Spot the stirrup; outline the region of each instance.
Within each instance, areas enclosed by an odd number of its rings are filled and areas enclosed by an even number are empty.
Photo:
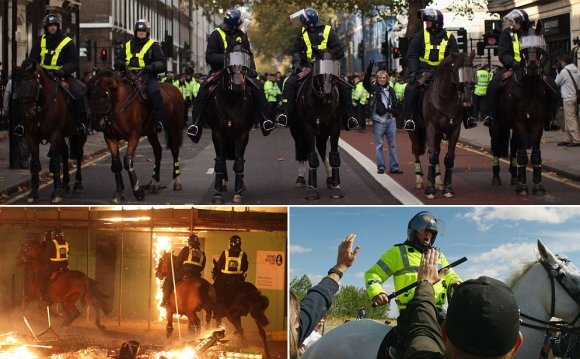
[[[86,125],[85,127],[84,123],[81,123],[77,128],[77,134],[80,135],[85,135],[87,132]]]
[[[276,123],[281,126],[286,127],[288,126],[288,119],[286,114],[284,113],[280,113],[276,118]]]
[[[492,116],[486,116],[483,122],[483,125],[487,127],[493,127],[494,123],[494,120]]]
[[[470,129],[476,127],[477,127],[477,125],[476,121],[474,117],[470,117],[466,119],[464,123],[464,128],[466,129]]]
[[[17,125],[14,129],[13,131],[14,135],[21,137],[25,136],[24,135],[24,129],[22,125]]]
[[[194,136],[194,137],[198,135],[199,130],[198,126],[195,124],[191,124],[187,129],[186,134],[189,136]]]
[[[357,119],[353,117],[349,117],[347,121],[346,125],[348,129],[351,129],[359,127],[359,123]]]
[[[415,124],[413,120],[411,119],[409,119],[405,121],[404,125],[404,129],[411,132],[414,131],[415,131]]]
[[[263,121],[262,126],[264,130],[265,131],[269,132],[273,130],[275,127],[275,125],[273,121],[269,119],[267,119]]]
[[[164,127],[162,123],[163,122],[157,121],[155,129],[158,133],[163,131]]]

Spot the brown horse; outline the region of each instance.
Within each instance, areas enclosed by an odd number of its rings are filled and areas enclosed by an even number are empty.
[[[64,326],[68,326],[81,314],[76,307],[76,304],[79,300],[93,307],[95,315],[95,324],[101,331],[106,329],[100,322],[100,313],[102,309],[104,314],[108,314],[112,311],[106,301],[106,295],[100,292],[95,281],[79,271],[67,270],[56,274],[56,279],[51,279],[48,288],[48,300],[52,303],[60,303],[65,313]],[[28,241],[22,244],[21,249],[17,257],[17,265],[24,267],[25,279],[25,298],[23,302],[23,313],[29,301],[30,302],[41,297],[41,291],[37,281],[38,273],[43,269],[40,256],[41,250],[41,244],[37,241]]]
[[[269,305],[269,299],[265,296],[251,283],[243,281],[230,281],[229,283],[217,265],[217,260],[213,259],[214,267],[212,271],[212,275],[214,280],[214,288],[216,288],[217,301],[214,310],[214,315],[219,327],[224,316],[231,322],[235,329],[234,335],[239,335],[244,345],[247,343],[241,324],[241,317],[250,314],[256,323],[259,334],[262,339],[266,358],[270,358],[270,355],[264,327],[268,325],[269,321],[265,314],[266,309]]]
[[[191,335],[200,329],[200,320],[196,313],[202,310],[206,310],[206,326],[208,326],[212,316],[212,311],[215,304],[216,298],[214,289],[208,281],[202,278],[195,278],[188,276],[184,276],[183,279],[176,284],[175,291],[171,293],[169,299],[170,305],[166,307],[166,313],[167,321],[166,332],[168,339],[173,331],[173,315],[177,313],[180,315],[186,315],[188,319],[188,329]],[[159,261],[156,271],[156,277],[160,279],[171,278],[172,276],[170,252],[165,252]],[[179,271],[175,262],[176,256],[173,255],[174,271]],[[174,293],[177,292],[177,301]]]
[[[438,190],[442,190],[443,196],[449,198],[456,196],[452,187],[452,175],[454,164],[456,145],[458,141],[462,122],[466,109],[471,106],[475,74],[473,66],[474,50],[469,55],[465,53],[453,53],[445,58],[436,70],[432,84],[425,90],[420,107],[423,111],[415,111],[416,130],[409,133],[412,144],[412,151],[415,156],[416,188],[423,188],[424,184],[420,156],[428,152],[428,183],[425,189],[426,198],[434,199]],[[440,179],[439,158],[441,147],[441,143],[444,139],[448,141],[447,153],[444,160],[445,174],[443,184]]]
[[[142,94],[146,91],[139,86],[139,75],[129,73],[125,77],[119,73],[107,70],[97,73],[90,83],[88,93],[89,109],[93,117],[96,117],[103,130],[106,143],[111,153],[112,161],[111,169],[114,174],[116,183],[116,191],[112,202],[118,204],[124,201],[124,185],[122,175],[123,164],[128,173],[133,194],[138,201],[143,200],[145,195],[145,189],[139,182],[133,163],[134,156],[141,136],[146,136],[153,148],[155,160],[151,182],[146,186],[151,193],[156,193],[160,188],[160,169],[162,153],[162,148],[155,130],[155,123],[150,108]],[[182,184],[180,179],[179,156],[179,150],[182,143],[184,120],[184,99],[178,88],[170,84],[162,83],[160,88],[164,103],[167,122],[167,128],[165,132],[167,146],[171,151],[173,158],[173,190],[182,190]],[[127,151],[122,165],[120,158],[118,143],[124,139],[127,143]]]
[[[63,202],[62,191],[69,191],[69,156],[65,138],[69,137],[71,150],[76,159],[76,178],[73,190],[74,193],[82,193],[83,189],[81,171],[81,164],[84,156],[83,147],[86,140],[86,135],[78,135],[77,130],[77,123],[72,112],[67,105],[67,99],[62,88],[66,86],[60,79],[52,78],[33,60],[27,59],[13,75],[13,115],[22,118],[26,139],[31,155],[30,163],[31,181],[31,191],[28,197],[27,202],[32,204],[38,202],[39,174],[41,167],[39,156],[39,145],[45,141],[51,144],[50,150],[51,156],[49,167],[53,177],[53,192],[51,196],[51,204],[57,204]],[[61,158],[63,165],[63,176],[61,182]]]

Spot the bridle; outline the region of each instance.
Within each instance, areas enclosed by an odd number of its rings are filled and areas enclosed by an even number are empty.
[[[120,106],[119,109],[111,113],[112,109],[112,104],[111,95],[109,90],[98,90],[98,81],[102,79],[105,76],[97,76],[92,80],[91,93],[96,93],[96,100],[100,105],[100,100],[104,98],[105,102],[104,110],[100,111],[92,111],[93,109],[91,107],[92,115],[95,117],[100,118],[104,117],[106,122],[110,123],[118,114],[124,111],[137,96],[140,92],[136,84],[132,84],[133,91],[123,102]],[[130,78],[128,81],[133,82]],[[104,92],[104,96],[100,94]]]
[[[55,80],[55,85],[49,97],[52,101],[48,100],[44,106],[39,106],[39,100],[42,88],[42,85],[40,81],[40,74],[35,73],[33,78],[21,78],[17,80],[19,82],[26,82],[26,89],[35,87],[31,84],[36,83],[36,91],[31,94],[24,94],[26,95],[16,94],[16,91],[13,92],[13,97],[15,100],[22,99],[22,103],[25,104],[33,103],[33,113],[25,118],[31,119],[46,111],[46,110],[52,103],[56,103],[56,97],[58,89],[58,84],[59,80]],[[13,84],[14,87],[16,82],[15,80]]]
[[[580,297],[576,295],[564,284],[563,280],[566,274],[562,271],[564,267],[568,265],[570,261],[565,258],[560,258],[560,263],[556,268],[542,260],[539,261],[544,269],[545,269],[550,279],[551,289],[551,296],[550,317],[554,317],[555,313],[555,280],[559,283],[569,296],[575,302],[580,306]],[[564,321],[559,321],[553,322],[541,320],[532,316],[528,315],[524,313],[520,313],[520,317],[539,324],[532,324],[521,320],[521,326],[533,329],[545,331],[548,330],[557,330],[563,333],[580,333],[580,326],[574,326],[576,322],[580,319],[580,311],[573,321],[569,323]]]

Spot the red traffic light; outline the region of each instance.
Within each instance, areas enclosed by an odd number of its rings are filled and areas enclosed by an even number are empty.
[[[394,47],[393,50],[393,58],[399,58],[400,56],[400,51],[398,47]]]
[[[108,61],[107,60],[107,51],[106,49],[102,49],[101,52],[101,60],[104,62]]]

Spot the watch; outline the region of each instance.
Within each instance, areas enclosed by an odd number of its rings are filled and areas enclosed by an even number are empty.
[[[340,279],[341,279],[344,273],[341,271],[333,267],[329,269],[328,274],[328,275],[332,274],[336,274],[339,278]]]

